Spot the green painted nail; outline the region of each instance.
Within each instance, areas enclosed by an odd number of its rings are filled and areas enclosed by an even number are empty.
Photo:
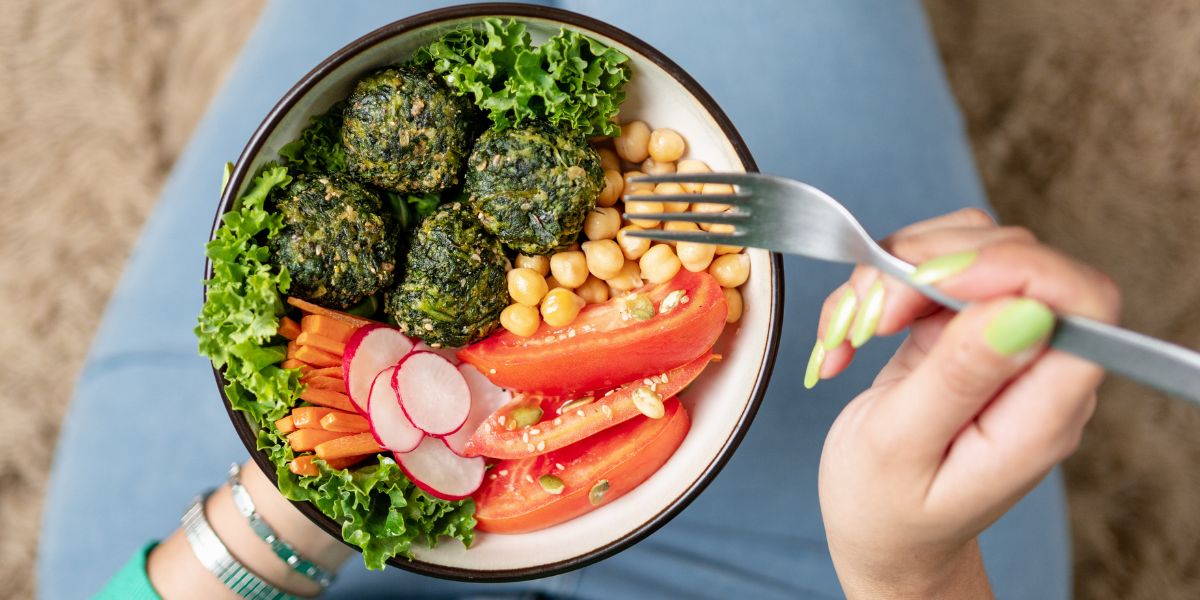
[[[885,289],[882,280],[877,280],[869,289],[855,321],[851,335],[851,347],[858,348],[862,346],[873,337],[880,322],[884,306],[884,293]]]
[[[847,289],[835,306],[828,324],[824,345],[827,350],[831,350],[839,346],[845,339],[855,315],[858,305],[857,296],[853,289]]]
[[[1022,298],[1015,300],[1001,310],[986,327],[984,332],[985,340],[994,351],[1003,356],[1010,356],[1032,347],[1047,337],[1055,325],[1055,315],[1047,306],[1035,300]]]
[[[804,385],[806,389],[812,389],[820,379],[820,373],[825,357],[825,349],[821,341],[817,340],[815,344],[807,366],[804,381]]]
[[[978,257],[978,251],[971,250],[941,256],[927,261],[919,265],[909,278],[912,282],[920,284],[932,284],[960,273],[969,267]]]

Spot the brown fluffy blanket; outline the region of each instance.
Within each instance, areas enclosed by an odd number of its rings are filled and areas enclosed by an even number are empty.
[[[0,578],[9,597],[30,598],[40,507],[56,434],[77,371],[109,292],[162,180],[252,24],[261,1],[167,3],[150,0],[12,0],[0,22],[0,103],[10,114],[0,125],[0,177],[5,218],[0,220],[0,303],[6,316],[0,337],[0,440]],[[978,160],[994,202],[1004,221],[1029,226],[1054,245],[1106,269],[1125,287],[1127,325],[1200,348],[1200,321],[1192,316],[1200,300],[1200,73],[1200,0],[1135,1],[927,0],[952,81],[966,112]],[[1079,598],[1200,598],[1200,411],[1116,379],[1105,387],[1101,407],[1078,455],[1068,465],[1076,543]]]

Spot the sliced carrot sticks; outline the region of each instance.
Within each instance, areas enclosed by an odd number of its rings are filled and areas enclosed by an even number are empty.
[[[311,346],[300,345],[292,356],[297,359],[316,367],[329,367],[341,365],[341,357],[315,348]]]
[[[300,396],[302,399],[311,403],[348,412],[357,412],[357,410],[350,401],[347,395],[329,390],[311,387],[306,387]]]
[[[313,369],[304,373],[303,379],[309,379],[319,377],[328,377],[340,379],[344,379],[343,369],[340,365],[335,367],[326,367],[317,369]]]
[[[344,354],[345,347],[345,343],[307,331],[302,331],[296,339],[297,344],[304,346],[311,347],[328,353],[340,357]]]
[[[284,434],[292,433],[297,428],[294,422],[292,415],[288,415],[274,422],[278,431]]]
[[[372,456],[372,454],[365,454],[363,455],[352,456],[327,460],[326,462],[331,468],[338,469],[343,469],[356,464],[366,458]]]
[[[350,435],[332,432],[323,432],[328,434],[344,436],[317,445],[315,450],[318,457],[328,461],[334,459],[358,455],[377,453],[384,450],[376,441],[371,433],[362,433]]]
[[[319,445],[342,437],[346,437],[346,433],[326,431],[321,429],[298,429],[286,436],[294,452],[301,452],[313,450]]]
[[[303,476],[315,476],[319,475],[319,469],[317,465],[313,463],[315,456],[311,454],[305,454],[294,458],[289,465],[289,469],[292,473]],[[326,461],[328,466],[335,469],[343,469],[358,463],[371,455],[369,454],[360,455],[334,459],[330,459]]]
[[[302,429],[321,429],[321,419],[326,415],[332,412],[339,412],[335,409],[321,406],[308,406],[295,408],[292,412],[292,419],[295,427]]]
[[[345,394],[346,390],[345,380],[339,378],[325,377],[307,377],[302,381],[307,385],[316,388],[324,389]]]
[[[316,314],[311,314],[303,317],[300,323],[300,329],[305,332],[322,336],[340,342],[344,344],[358,327],[351,325],[328,316]]]
[[[361,415],[337,411],[332,411],[324,415],[320,420],[320,426],[327,431],[351,433],[360,433],[370,431],[370,423]]]
[[[306,313],[324,316],[337,320],[357,328],[369,324],[374,323],[374,321],[339,311],[326,308],[295,297],[287,297],[287,303],[298,308]]]
[[[287,339],[294,340],[301,334],[301,326],[297,322],[286,316],[285,316],[280,319],[278,330],[278,333]]]

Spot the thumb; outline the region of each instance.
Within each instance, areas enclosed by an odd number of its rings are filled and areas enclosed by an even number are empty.
[[[895,388],[880,408],[882,415],[900,431],[911,435],[907,443],[910,449],[935,456],[939,461],[956,435],[979,414],[999,391],[1038,357],[1055,324],[1054,313],[1039,301],[1026,298],[1004,298],[971,305],[952,319],[916,368]]]

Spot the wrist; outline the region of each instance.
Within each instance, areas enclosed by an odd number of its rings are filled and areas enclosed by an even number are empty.
[[[926,552],[915,551],[895,552],[895,557],[881,560],[867,552],[848,550],[836,551],[831,548],[835,569],[846,596],[851,600],[862,598],[898,600],[936,598],[989,599],[993,598],[977,540],[973,539],[962,546],[948,551]]]

